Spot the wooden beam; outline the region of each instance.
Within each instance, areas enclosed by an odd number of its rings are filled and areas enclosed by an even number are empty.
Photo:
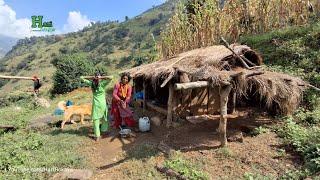
[[[173,83],[170,83],[169,86],[169,94],[168,101],[167,118],[167,122],[166,126],[169,127],[172,125],[172,119],[173,115],[172,114],[174,105],[173,104],[174,92]]]
[[[197,88],[206,87],[210,84],[209,83],[208,81],[196,81],[196,82],[180,83],[176,83],[174,86],[174,90],[181,90],[192,89]]]
[[[111,79],[114,77],[112,76],[101,76],[100,79]],[[96,77],[94,76],[82,76],[83,78],[88,79],[93,79]]]
[[[33,77],[26,77],[14,76],[10,76],[0,75],[0,79],[14,79],[29,80],[33,80]]]
[[[195,124],[210,120],[218,120],[220,117],[220,115],[206,115],[208,114],[204,115],[190,116],[185,117],[187,118],[185,119],[191,123]],[[227,118],[235,118],[239,116],[236,114],[228,114],[224,116]]]
[[[173,71],[172,71],[166,79],[161,85],[160,87],[162,88],[174,77],[176,73],[175,74],[175,70]]]
[[[162,115],[167,115],[167,110],[164,108],[162,108],[152,104],[153,103],[147,102],[146,101],[146,106],[151,109],[158,112],[159,113],[164,114]]]
[[[227,85],[229,86],[224,86],[220,87],[220,121],[218,131],[220,134],[220,138],[221,146],[226,146],[227,144],[226,130],[227,124],[227,111],[228,97],[230,93],[232,87],[230,86],[232,85]]]

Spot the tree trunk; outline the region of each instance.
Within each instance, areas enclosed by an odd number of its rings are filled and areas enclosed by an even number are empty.
[[[227,144],[226,130],[227,124],[227,111],[228,97],[231,90],[231,85],[227,85],[227,86],[220,87],[220,121],[218,131],[220,134],[220,138],[221,146],[226,146]]]

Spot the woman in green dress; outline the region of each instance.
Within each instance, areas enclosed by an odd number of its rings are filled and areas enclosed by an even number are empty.
[[[91,117],[93,121],[93,127],[95,136],[95,140],[98,141],[100,138],[100,132],[105,133],[108,131],[109,125],[107,117],[108,112],[108,108],[106,102],[106,98],[105,94],[106,94],[105,89],[108,83],[110,82],[109,77],[101,77],[100,73],[95,73],[95,77],[86,77],[80,76],[81,79],[86,85],[91,86],[92,94],[93,92],[92,112]],[[101,129],[100,131],[100,121],[102,118]]]

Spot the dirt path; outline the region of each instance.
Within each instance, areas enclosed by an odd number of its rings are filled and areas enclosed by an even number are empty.
[[[83,151],[88,158],[90,162],[96,169],[93,179],[145,179],[145,172],[151,172],[153,179],[160,179],[161,175],[154,173],[154,165],[162,162],[165,158],[163,154],[156,154],[145,159],[133,158],[125,158],[125,153],[140,145],[148,144],[152,144],[156,147],[159,142],[163,141],[176,150],[180,150],[186,158],[196,163],[201,162],[204,164],[204,170],[210,174],[211,179],[243,178],[244,173],[252,173],[272,177],[278,177],[287,170],[295,168],[297,158],[288,154],[284,155],[279,155],[279,149],[281,145],[280,139],[273,133],[269,132],[255,137],[247,136],[243,137],[243,143],[237,142],[230,142],[227,150],[219,148],[218,134],[214,131],[218,126],[218,121],[209,121],[195,125],[186,122],[171,130],[169,130],[164,127],[154,127],[150,133],[135,133],[133,138],[119,138],[117,130],[112,130],[108,136],[98,142],[89,141]],[[229,132],[236,131],[241,131],[245,133],[246,129],[243,127],[248,127],[272,123],[271,119],[261,116],[255,116],[246,114],[236,119],[230,119],[228,123],[228,128]]]

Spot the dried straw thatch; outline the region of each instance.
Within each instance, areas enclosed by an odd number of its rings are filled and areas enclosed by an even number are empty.
[[[135,79],[142,78],[151,82],[154,88],[158,88],[169,77],[172,82],[179,83],[177,76],[181,73],[187,73],[192,81],[209,81],[214,86],[222,86],[226,84],[231,84],[236,93],[238,98],[253,98],[258,99],[270,108],[279,108],[280,112],[286,114],[292,113],[298,106],[301,99],[305,83],[301,79],[280,73],[264,71],[260,68],[245,68],[239,59],[227,48],[224,46],[221,45],[217,46],[213,46],[197,49],[182,53],[170,59],[165,59],[152,63],[133,68],[126,71]],[[230,46],[237,55],[246,57],[251,62],[247,62],[250,67],[262,64],[262,59],[259,54],[246,45],[240,45],[234,44]]]

